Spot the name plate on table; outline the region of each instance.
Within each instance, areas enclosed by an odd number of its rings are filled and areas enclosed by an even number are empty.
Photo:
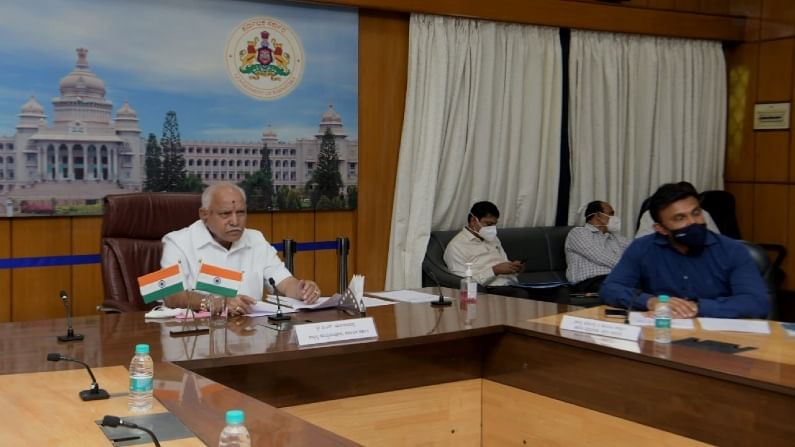
[[[623,324],[565,315],[562,319],[560,325],[560,329],[597,335],[636,341],[640,339],[642,330],[640,327]]]
[[[299,346],[330,343],[353,340],[372,338],[376,338],[378,335],[372,317],[341,320],[334,321],[296,325],[295,328]]]

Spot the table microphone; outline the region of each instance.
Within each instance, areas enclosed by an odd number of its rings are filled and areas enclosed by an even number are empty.
[[[150,436],[156,447],[160,447],[160,444],[154,433],[150,430],[146,428],[130,422],[127,422],[116,416],[106,415],[105,414],[100,425],[107,427],[111,427],[114,428],[120,426],[135,429],[141,430],[145,432]]]
[[[63,342],[76,341],[80,341],[84,339],[84,336],[80,334],[75,334],[73,329],[72,322],[72,309],[71,302],[67,294],[64,290],[60,290],[60,297],[65,307],[67,315],[67,321],[68,327],[66,335],[58,336],[57,339]]]
[[[81,391],[79,393],[81,400],[86,401],[101,400],[110,398],[108,392],[103,389],[99,388],[95,378],[88,364],[81,361],[64,356],[58,353],[49,353],[46,360],[55,362],[62,361],[71,361],[82,365],[87,369],[92,381],[90,389]]]
[[[268,321],[286,321],[291,319],[291,317],[282,313],[280,302],[279,292],[275,283],[275,281],[272,277],[267,279],[273,289],[276,298],[277,304],[277,311],[276,315],[268,316]]]
[[[641,295],[642,293],[641,289],[635,289],[633,294],[627,306],[627,314],[626,314],[624,323],[629,325],[630,321],[630,317],[635,299]]]
[[[452,301],[445,298],[442,292],[441,285],[434,273],[428,269],[427,273],[429,277],[433,280],[436,285],[438,290],[439,296],[438,300],[431,302],[431,307],[444,307],[452,305]]]

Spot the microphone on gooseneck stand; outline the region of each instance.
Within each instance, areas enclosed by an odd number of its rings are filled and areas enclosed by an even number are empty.
[[[72,322],[72,311],[71,302],[67,294],[64,290],[61,290],[59,295],[65,307],[67,315],[67,324],[68,326],[66,335],[58,336],[57,339],[62,342],[77,341],[83,340],[84,336],[80,334],[75,334],[73,329]]]
[[[630,321],[630,314],[631,314],[634,302],[641,294],[642,293],[641,289],[635,289],[633,294],[627,306],[627,314],[626,314],[624,323],[629,325]]]
[[[102,420],[101,425],[107,427],[112,427],[114,428],[120,426],[135,429],[141,430],[145,432],[150,436],[156,447],[160,447],[160,444],[154,433],[150,430],[146,428],[130,422],[127,422],[117,416],[105,415]]]
[[[109,395],[105,390],[100,388],[89,366],[84,362],[64,356],[58,353],[49,353],[46,360],[55,362],[62,361],[71,361],[83,365],[90,375],[92,382],[89,389],[78,392],[80,397],[83,401],[88,401],[108,399]]]
[[[268,316],[268,321],[283,321],[290,320],[291,317],[282,313],[280,301],[279,292],[275,283],[275,281],[272,277],[267,279],[272,288],[276,297],[277,307],[277,311],[276,315]]]
[[[431,307],[444,307],[452,305],[452,301],[445,298],[442,292],[441,285],[436,276],[432,271],[428,270],[427,271],[428,276],[434,281],[435,285],[436,284],[439,295],[438,300],[431,302]]]

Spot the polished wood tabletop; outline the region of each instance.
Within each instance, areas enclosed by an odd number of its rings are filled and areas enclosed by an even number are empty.
[[[128,365],[136,343],[150,343],[158,380],[168,377],[172,389],[185,389],[185,383],[204,384],[209,397],[157,389],[155,394],[167,409],[177,414],[203,440],[217,436],[222,423],[223,405],[207,405],[215,401],[242,402],[292,430],[282,431],[281,445],[302,436],[322,440],[324,445],[351,445],[348,441],[283,412],[278,408],[481,378],[710,443],[740,446],[762,429],[770,446],[795,436],[785,414],[795,414],[795,367],[789,362],[791,339],[777,333],[763,339],[734,338],[738,334],[698,333],[711,339],[731,341],[756,347],[756,353],[727,354],[678,345],[662,348],[647,340],[630,347],[606,344],[584,335],[561,332],[557,323],[564,313],[601,319],[602,309],[584,309],[553,303],[488,295],[480,296],[476,305],[459,303],[453,290],[443,291],[454,298],[453,306],[444,308],[404,303],[369,308],[366,315],[374,317],[378,338],[311,347],[299,347],[293,328],[296,324],[352,318],[341,311],[329,310],[295,313],[287,324],[276,327],[263,318],[236,318],[206,334],[173,337],[169,332],[185,323],[170,321],[147,321],[141,312],[74,318],[74,330],[87,336],[83,342],[61,343],[55,339],[66,331],[65,319],[0,324],[0,374],[63,370],[73,366],[46,362],[47,352],[56,352],[85,361],[93,367]],[[729,433],[724,425],[734,419],[743,433]],[[260,434],[275,430],[275,426],[265,423],[254,431]]]
[[[0,376],[0,404],[3,408],[16,410],[5,414],[0,420],[0,430],[3,434],[3,445],[28,446],[107,446],[110,442],[95,422],[107,415],[119,416],[123,419],[131,415],[127,405],[128,370],[121,366],[93,369],[97,380],[110,395],[110,399],[84,402],[79,399],[77,390],[88,389],[89,375],[84,370],[68,370],[36,373],[4,375]],[[161,442],[165,446],[200,446],[205,445],[198,438],[193,436],[183,439]],[[162,413],[168,410],[155,399],[151,413]],[[142,439],[149,439],[146,434],[141,433]]]

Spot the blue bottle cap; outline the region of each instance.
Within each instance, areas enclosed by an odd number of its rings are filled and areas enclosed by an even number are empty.
[[[230,410],[226,412],[225,418],[227,424],[243,424],[245,419],[244,411],[240,410]]]
[[[659,295],[658,298],[659,302],[663,302],[664,303],[669,302],[669,296],[667,295]]]
[[[137,344],[135,347],[135,353],[138,354],[149,354],[150,350],[150,348],[148,344]]]

